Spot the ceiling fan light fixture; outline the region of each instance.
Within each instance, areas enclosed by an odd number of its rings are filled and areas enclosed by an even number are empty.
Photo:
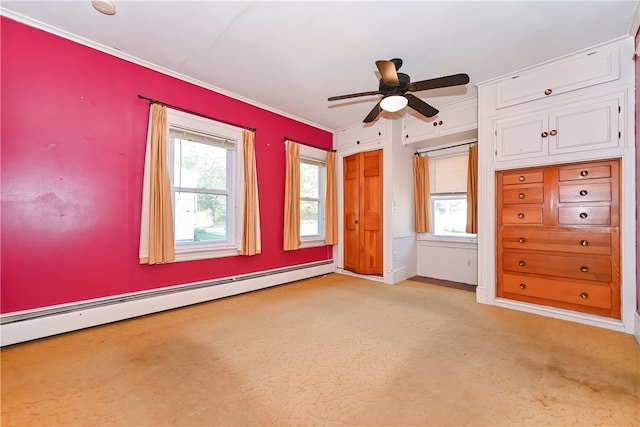
[[[380,102],[380,107],[384,110],[390,112],[396,112],[404,108],[408,105],[408,101],[406,97],[399,95],[390,95],[384,97]]]

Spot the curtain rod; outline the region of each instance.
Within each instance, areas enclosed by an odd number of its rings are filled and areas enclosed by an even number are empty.
[[[424,153],[425,153],[453,148],[461,146],[476,144],[477,144],[477,140],[472,142],[462,143],[446,147],[443,147],[430,150],[418,151],[415,152],[415,155],[418,156]]]
[[[212,120],[236,127],[244,129],[251,131],[256,131],[256,128],[248,127],[212,117],[173,105],[154,99],[143,96],[138,93],[138,98],[148,100],[150,104],[159,104],[177,110]]]
[[[329,150],[325,148],[318,147],[307,143],[289,138],[285,136],[283,139],[283,142],[289,141],[293,142],[307,146],[321,150],[325,151],[334,152],[335,154],[336,150]]]

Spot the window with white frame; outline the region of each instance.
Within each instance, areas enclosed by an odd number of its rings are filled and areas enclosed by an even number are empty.
[[[324,245],[325,233],[324,227],[325,205],[326,158],[325,151],[302,145],[301,144],[300,157],[300,234],[302,246],[310,246],[312,242],[319,242]]]
[[[463,151],[459,149],[444,155],[430,155],[429,162],[429,169],[431,213],[431,230],[430,237],[435,238],[452,238],[475,239],[477,235],[465,233],[467,218],[467,182],[468,152],[466,146]]]
[[[237,255],[242,200],[238,195],[242,186],[242,152],[238,151],[242,146],[242,135],[240,129],[204,118],[173,110],[168,110],[167,118],[169,130],[168,137],[168,149],[174,225],[176,261],[185,260],[211,258],[223,256]]]

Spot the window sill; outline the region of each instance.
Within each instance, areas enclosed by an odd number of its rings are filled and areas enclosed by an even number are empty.
[[[417,235],[416,239],[419,245],[426,246],[455,247],[477,247],[477,238],[469,237],[452,237],[436,236],[430,235],[426,233],[421,233]]]
[[[214,249],[210,248],[202,249],[188,249],[176,250],[174,262],[178,262],[200,260],[234,256],[238,256],[238,250],[235,246],[231,248],[224,248]]]
[[[301,243],[300,248],[307,248],[314,247],[327,246],[325,242],[325,241],[324,237],[320,238],[304,240],[301,240]]]

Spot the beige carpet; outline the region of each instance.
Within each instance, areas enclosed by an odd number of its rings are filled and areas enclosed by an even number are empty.
[[[559,426],[640,425],[640,350],[630,335],[475,303],[474,293],[409,281],[391,286],[341,275],[331,275],[283,286],[2,349],[2,426],[34,425],[118,426],[351,425],[419,425],[550,425]]]

